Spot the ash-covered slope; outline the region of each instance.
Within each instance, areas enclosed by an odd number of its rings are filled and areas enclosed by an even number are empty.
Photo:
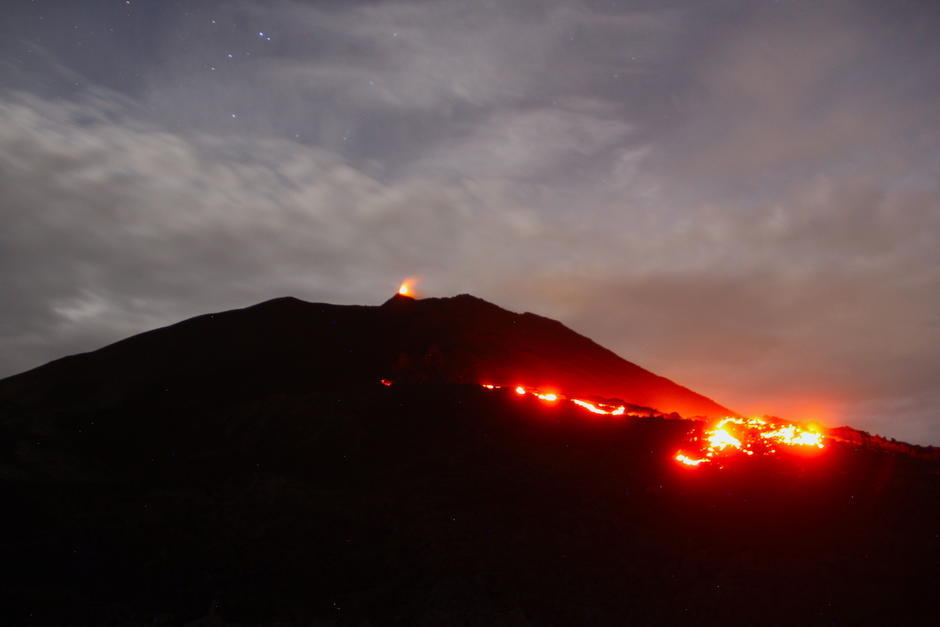
[[[197,317],[162,329],[144,333],[93,352],[65,358],[0,382],[0,403],[24,404],[101,406],[131,397],[199,398],[264,395],[273,392],[294,392],[325,381],[363,382],[386,378],[402,382],[491,382],[561,390],[573,394],[618,398],[633,404],[688,416],[713,416],[733,413],[710,399],[633,364],[557,322],[531,313],[517,314],[467,294],[451,298],[414,299],[397,295],[380,307],[327,305],[282,298],[243,309]]]

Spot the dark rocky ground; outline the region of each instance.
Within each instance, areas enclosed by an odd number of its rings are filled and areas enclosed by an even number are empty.
[[[679,468],[670,457],[697,428],[689,420],[591,418],[569,405],[549,406],[533,398],[434,380],[452,366],[462,344],[396,348],[386,356],[368,351],[387,328],[349,335],[375,308],[327,310],[311,332],[294,300],[266,305],[265,320],[280,319],[274,327],[249,328],[244,312],[213,330],[214,317],[193,321],[0,382],[0,487],[2,499],[0,614],[9,625],[430,625],[937,624],[940,574],[940,463],[894,450],[835,443],[817,457],[749,458],[722,470]],[[377,380],[392,370],[403,382],[384,388]]]

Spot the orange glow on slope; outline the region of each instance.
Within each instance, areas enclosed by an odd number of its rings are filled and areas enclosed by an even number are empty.
[[[515,393],[519,395],[524,395],[529,394],[545,401],[552,402],[561,400],[565,400],[586,409],[592,413],[603,415],[621,416],[626,415],[626,408],[623,404],[615,406],[602,403],[595,403],[580,399],[570,398],[554,392],[545,392],[535,389],[529,389],[521,385],[514,388]],[[481,384],[486,389],[499,389],[501,386],[490,384]]]
[[[593,403],[579,399],[570,399],[571,402],[586,409],[591,413],[603,415],[614,415],[619,416],[625,414],[625,407],[621,405],[614,408],[608,405],[598,404]]]
[[[709,449],[722,451],[729,446],[739,449],[741,448],[741,441],[730,434],[723,428],[720,427],[713,430],[707,438],[707,439],[710,444]]]
[[[702,462],[743,454],[747,456],[776,454],[781,446],[803,451],[824,448],[824,436],[815,425],[809,425],[805,428],[795,424],[754,417],[747,418],[725,417],[704,430],[701,440],[703,444],[694,459],[680,450],[675,457],[676,461],[688,465],[697,465]]]
[[[823,448],[821,433],[809,431],[798,431],[794,425],[786,425],[775,431],[761,433],[761,437],[774,440],[784,444],[793,445],[815,446],[818,448]]]
[[[728,416],[714,422],[703,429],[701,437],[694,440],[699,443],[698,450],[693,454],[680,450],[672,457],[676,462],[691,467],[736,456],[773,455],[778,452],[778,447],[787,447],[793,450],[816,450],[825,448],[824,441],[826,437],[814,423],[804,426],[769,418]],[[625,405],[614,405],[569,397],[553,392],[545,392],[520,385],[513,387],[514,393],[520,396],[530,395],[547,402],[567,401],[593,414],[615,416],[651,416],[655,414],[627,414]],[[484,389],[501,389],[497,384],[481,384]]]
[[[674,459],[679,462],[686,465],[693,466],[697,466],[703,463],[706,463],[712,461],[708,458],[704,458],[694,459],[689,457],[682,453],[678,453]]]

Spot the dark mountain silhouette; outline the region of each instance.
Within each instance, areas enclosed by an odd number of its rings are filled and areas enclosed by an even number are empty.
[[[936,624],[940,553],[940,467],[933,449],[892,446],[845,428],[822,454],[747,458],[725,468],[684,468],[672,461],[675,451],[702,432],[697,421],[590,416],[572,406],[479,387],[487,381],[608,397],[686,414],[727,413],[714,402],[635,366],[549,319],[511,313],[471,296],[416,301],[397,296],[380,307],[339,307],[282,298],[242,310],[202,316],[0,381],[0,531],[0,616],[10,625],[423,625]]]
[[[107,402],[115,397],[162,390],[171,395],[194,392],[201,395],[262,392],[266,390],[302,390],[328,380],[369,382],[383,376],[401,382],[477,383],[486,381],[561,389],[573,394],[619,398],[633,404],[686,415],[718,416],[734,413],[713,401],[631,363],[555,321],[529,313],[516,314],[469,295],[418,300],[397,295],[380,307],[344,306],[310,303],[291,298],[276,299],[248,308],[199,317],[130,338],[94,352],[68,357],[0,383],[0,400],[14,395],[20,399],[35,399],[47,406],[51,398],[69,404]]]

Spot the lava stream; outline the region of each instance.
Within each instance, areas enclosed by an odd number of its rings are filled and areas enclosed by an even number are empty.
[[[603,415],[621,416],[626,414],[626,407],[623,405],[616,406],[607,404],[590,402],[585,400],[572,398],[560,395],[554,392],[542,392],[538,390],[528,389],[523,386],[517,386],[513,389],[517,395],[531,395],[542,400],[553,402],[560,400],[566,400],[585,409],[593,413]],[[490,384],[482,384],[482,387],[489,389],[499,389],[501,386]]]
[[[702,443],[695,457],[682,451],[677,452],[674,458],[679,463],[690,466],[694,466],[738,455],[752,456],[756,454],[773,455],[778,452],[778,447],[789,447],[795,450],[823,449],[825,435],[812,425],[807,428],[766,418],[751,417],[747,418],[725,417],[705,429],[698,441]]]
[[[702,437],[696,440],[702,443],[695,455],[679,450],[672,459],[681,464],[693,467],[734,456],[775,455],[781,446],[799,450],[823,449],[825,435],[813,426],[803,428],[797,425],[767,418],[753,417],[724,417],[704,429]],[[594,414],[616,416],[637,416],[637,414],[627,414],[625,405],[612,405],[563,396],[554,392],[546,393],[519,385],[514,388],[515,393],[522,396],[529,395],[550,402],[565,400]],[[482,384],[485,389],[498,389],[502,386],[492,384]]]
[[[677,463],[691,467],[717,462],[734,456],[773,455],[778,452],[778,447],[808,451],[825,448],[824,441],[827,437],[814,424],[806,427],[769,418],[728,416],[714,422],[704,428],[701,437],[694,438],[698,445],[696,453],[677,451],[673,458]],[[530,395],[549,403],[566,401],[593,414],[613,416],[652,417],[653,413],[641,414],[627,413],[625,404],[615,405],[564,396],[556,392],[547,392],[518,385],[512,388],[515,394],[522,396]],[[505,386],[485,382],[482,387],[489,390],[498,390]],[[392,385],[392,381],[382,378],[381,383],[387,386]]]

